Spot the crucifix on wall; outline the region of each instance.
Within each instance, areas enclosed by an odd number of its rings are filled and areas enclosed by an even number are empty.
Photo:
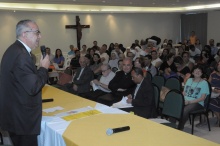
[[[90,28],[90,25],[82,25],[80,24],[80,20],[79,16],[76,16],[76,25],[66,25],[65,28],[68,29],[76,29],[77,35],[77,46],[80,51],[81,46],[80,43],[80,41],[82,37],[82,29],[85,28]]]

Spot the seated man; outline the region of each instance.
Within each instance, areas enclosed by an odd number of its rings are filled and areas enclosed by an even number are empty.
[[[148,55],[145,56],[145,67],[146,65],[145,69],[149,72],[151,73],[152,77],[153,77],[157,74],[157,70],[155,66],[153,66],[151,62],[152,60],[152,56],[148,54]]]
[[[87,66],[86,62],[86,58],[83,56],[82,58],[81,56],[79,60],[80,68],[77,69],[73,79],[73,83],[69,83],[64,85],[63,90],[69,92],[73,94],[79,95],[86,92],[90,91],[90,82],[93,78],[94,77],[93,73],[89,67]]]
[[[135,85],[133,81],[132,80],[131,74],[132,64],[132,60],[129,58],[125,58],[123,61],[123,70],[121,71],[116,72],[116,73],[115,77],[111,80],[108,87],[112,92],[103,96],[98,97],[97,102],[105,104],[110,106],[111,105],[115,102],[117,102],[121,100],[123,96],[127,96],[127,95],[132,93],[135,87]]]
[[[95,101],[97,100],[97,97],[104,95],[111,92],[111,91],[108,87],[110,81],[114,78],[115,74],[116,73],[112,72],[110,66],[107,64],[103,64],[101,67],[102,75],[100,79],[101,80],[93,79],[95,80],[91,81],[91,85],[97,87],[97,88],[95,91],[94,88],[93,89],[94,91],[91,91],[84,94],[82,96],[88,99]]]
[[[143,76],[143,72],[141,68],[136,68],[136,67],[132,70],[131,75],[133,80],[136,85],[137,83],[137,85],[134,92],[133,93],[128,95],[127,103],[131,103],[133,107],[134,108],[121,109],[129,112],[132,111],[137,115],[146,118],[155,118],[156,116],[156,110],[154,96],[153,87],[151,83],[148,79]]]

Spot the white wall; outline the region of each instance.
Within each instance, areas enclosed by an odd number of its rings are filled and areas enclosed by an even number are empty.
[[[217,42],[220,42],[220,18],[219,20],[220,16],[220,11],[211,11],[213,12],[209,12],[208,15],[207,35],[207,43],[208,45],[208,40],[210,39],[214,39],[215,41],[215,46]]]
[[[75,16],[78,14],[81,20],[80,23],[90,25],[90,28],[83,29],[83,34],[81,44],[85,44],[89,47],[91,47],[94,40],[98,40],[98,45],[100,46],[105,43],[108,45],[112,42],[118,42],[124,44],[125,47],[129,46],[133,43],[135,39],[145,39],[154,35],[161,37],[162,40],[166,38],[169,39],[173,39],[174,42],[178,42],[180,37],[180,14],[156,14],[158,13],[150,14],[86,14],[58,13],[36,12],[19,12],[5,11],[1,11],[0,14],[1,21],[0,22],[0,32],[1,30],[0,43],[1,47],[0,52],[0,60],[4,52],[10,44],[15,41],[15,26],[18,21],[22,19],[32,19],[36,21],[42,33],[42,37],[40,45],[44,45],[49,46],[52,50],[54,52],[56,48],[61,48],[64,52],[69,51],[69,45],[72,44],[76,47],[76,31],[70,29],[66,30],[64,25],[70,25],[75,24]],[[39,48],[34,52],[39,54]]]

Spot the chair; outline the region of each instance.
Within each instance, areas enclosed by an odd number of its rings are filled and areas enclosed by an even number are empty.
[[[182,94],[179,90],[173,89],[174,90],[170,90],[167,94],[164,102],[162,113],[163,116],[167,118],[173,118],[178,121],[180,121],[182,118],[185,101],[184,98]],[[179,123],[177,126],[176,123],[162,123],[162,124],[173,128],[178,129],[180,130]]]
[[[159,75],[155,75],[152,79],[152,83],[153,83],[158,86],[158,87],[160,91],[163,85],[164,87],[165,81],[166,81],[164,77]]]
[[[156,84],[152,83],[152,84],[154,91],[155,105],[157,111],[157,113],[159,109],[159,105],[160,93],[159,88]]]
[[[192,133],[193,135],[194,129],[194,120],[196,116],[200,116],[200,123],[201,121],[201,115],[205,115],[208,125],[209,132],[210,130],[211,132],[210,124],[208,116],[209,116],[209,110],[210,112],[209,107],[209,105],[211,97],[211,90],[212,92],[211,86],[209,82],[207,82],[209,87],[209,90],[210,94],[206,96],[206,99],[204,101],[204,108],[200,110],[193,111],[189,113],[190,123],[192,123],[191,135]]]
[[[171,77],[167,79],[164,86],[170,89],[175,89],[181,91],[181,84],[178,78],[176,77]]]
[[[179,91],[181,91],[181,84],[178,78],[176,77],[171,77],[167,79],[164,85],[166,87],[170,89],[170,90],[175,89]],[[163,107],[163,102],[160,101],[159,104],[160,109],[164,108]]]
[[[152,74],[148,71],[147,70],[146,77],[147,78],[150,80],[148,81],[152,81]]]

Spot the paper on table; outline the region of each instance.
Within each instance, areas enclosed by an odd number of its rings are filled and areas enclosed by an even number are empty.
[[[99,103],[97,103],[95,107],[95,109],[96,109],[102,112],[102,113],[109,114],[128,114],[128,113],[119,109],[110,107]]]
[[[57,114],[56,116],[60,117],[65,120],[68,121],[72,120],[86,117],[102,113],[102,112],[99,111],[89,106],[87,107],[82,108],[69,111],[62,113]]]
[[[112,107],[115,108],[125,108],[134,107],[129,103],[127,103],[127,99],[129,98],[123,96],[122,100],[118,102],[113,104]]]
[[[42,110],[47,113],[54,112],[58,110],[62,110],[65,109],[59,106],[57,106],[55,107],[49,108]]]

